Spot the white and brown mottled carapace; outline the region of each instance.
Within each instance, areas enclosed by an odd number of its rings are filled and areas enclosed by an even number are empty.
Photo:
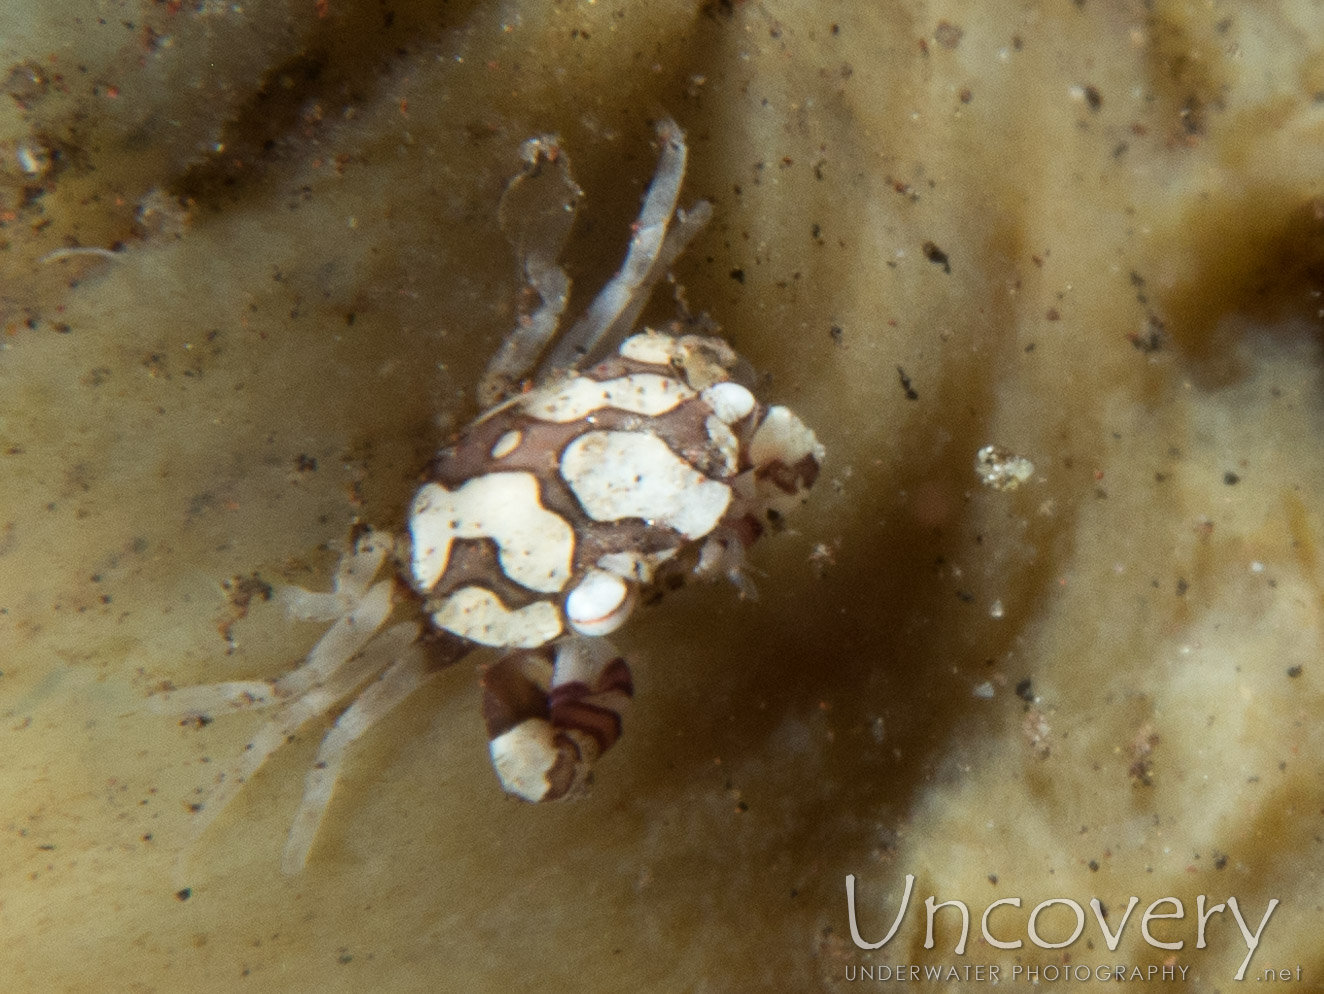
[[[211,795],[195,826],[199,834],[270,754],[307,722],[352,698],[324,739],[285,850],[285,871],[303,868],[348,745],[434,674],[481,645],[510,651],[482,674],[483,709],[494,767],[507,792],[534,802],[581,792],[598,757],[616,741],[632,687],[629,667],[602,638],[624,623],[644,595],[695,577],[727,576],[748,590],[741,568],[745,548],[760,536],[766,524],[802,501],[817,476],[825,452],[811,431],[785,407],[763,405],[737,377],[738,357],[722,339],[673,331],[632,331],[649,292],[711,212],[703,202],[687,213],[675,210],[686,157],[682,134],[673,122],[658,125],[663,152],[622,267],[559,344],[551,346],[570,283],[553,259],[569,225],[562,221],[540,236],[548,247],[524,248],[523,267],[541,302],[494,357],[478,394],[492,405],[433,460],[408,512],[408,534],[396,539],[366,530],[338,568],[334,593],[285,592],[292,613],[335,622],[302,666],[274,682],[252,681],[186,688],[164,695],[168,707],[192,713],[271,706],[275,712]],[[579,195],[565,155],[549,137],[525,143],[527,170],[512,182],[502,203],[503,220],[520,246],[535,242],[527,215],[570,213]],[[401,601],[416,605],[423,618],[380,631]],[[535,386],[520,388],[541,359]],[[389,560],[395,575],[376,579]]]

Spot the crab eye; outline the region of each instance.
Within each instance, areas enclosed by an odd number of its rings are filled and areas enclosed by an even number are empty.
[[[584,636],[601,636],[613,632],[625,622],[632,613],[637,600],[634,588],[618,576],[599,570],[592,570],[568,595],[565,604],[566,617],[572,627]]]

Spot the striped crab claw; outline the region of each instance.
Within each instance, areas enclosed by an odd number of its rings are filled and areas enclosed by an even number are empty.
[[[621,736],[624,713],[634,691],[629,666],[604,639],[571,638],[550,646],[510,653],[483,671],[480,679],[482,708],[493,766],[506,792],[531,802],[561,799],[586,791],[594,762]]]

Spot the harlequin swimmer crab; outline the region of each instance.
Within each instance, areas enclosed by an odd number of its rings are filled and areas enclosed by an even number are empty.
[[[199,835],[270,755],[307,723],[351,699],[324,737],[284,852],[283,869],[296,873],[305,863],[348,746],[429,678],[480,645],[509,651],[480,677],[493,766],[506,792],[533,802],[582,793],[596,759],[617,740],[632,687],[629,668],[603,638],[626,621],[643,593],[692,577],[728,576],[740,584],[743,550],[813,486],[824,452],[813,433],[785,407],[764,405],[734,377],[739,360],[724,340],[697,335],[634,329],[650,290],[711,213],[703,201],[687,212],[675,210],[686,159],[683,134],[667,119],[657,127],[662,152],[622,266],[567,334],[552,344],[570,283],[555,261],[578,195],[564,154],[550,137],[524,143],[525,171],[506,189],[501,212],[540,302],[507,339],[489,366],[479,393],[487,407],[431,464],[408,512],[408,533],[397,538],[366,530],[338,566],[330,594],[290,588],[282,593],[293,615],[334,622],[300,667],[273,681],[241,681],[173,690],[162,696],[166,708],[195,717],[227,709],[272,708],[273,714],[211,793],[194,827]],[[422,616],[381,630],[403,603]],[[551,249],[528,249],[527,241],[551,243]]]

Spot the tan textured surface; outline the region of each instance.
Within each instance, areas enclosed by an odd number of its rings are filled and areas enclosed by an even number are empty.
[[[921,899],[1065,898],[1142,901],[1116,954],[1103,953],[1094,924],[1069,951],[1072,963],[1163,963],[1138,935],[1139,913],[1160,896],[1237,898],[1256,921],[1270,896],[1282,899],[1252,967],[1292,966],[1319,982],[1321,611],[1320,289],[1324,284],[1320,150],[1324,145],[1324,9],[1317,3],[932,4],[650,3],[206,3],[73,3],[0,7],[0,172],[0,651],[0,828],[0,974],[7,990],[497,991],[525,987],[667,991],[848,989],[847,968],[886,962],[1056,964],[1062,952],[971,950],[924,953],[916,910],[894,943],[870,958],[851,946],[843,876],[859,875],[871,933],[911,872]],[[587,197],[566,253],[581,304],[616,264],[653,160],[648,119],[665,111],[689,131],[692,169],[682,199],[712,198],[716,217],[679,267],[687,291],[826,443],[831,461],[810,512],[755,554],[761,601],[741,604],[727,587],[689,591],[640,616],[618,639],[635,661],[639,705],[587,802],[537,809],[503,801],[488,768],[471,669],[461,666],[412,700],[356,749],[306,873],[282,880],[278,855],[318,730],[281,751],[197,848],[180,902],[171,870],[198,786],[242,746],[254,719],[241,715],[195,730],[138,710],[150,686],[281,673],[319,634],[259,602],[224,641],[227,579],[250,576],[323,587],[352,516],[398,529],[418,471],[450,423],[469,415],[478,371],[511,322],[518,288],[496,205],[524,137],[558,130]],[[1232,921],[1216,921],[1199,951],[1191,918],[1154,925],[1197,991],[1226,989],[1246,949]],[[1032,459],[1036,476],[1013,493],[981,488],[972,463],[987,443]],[[193,197],[190,218],[133,219],[154,190]],[[36,262],[53,248],[119,243],[119,258]],[[46,175],[23,174],[22,150],[57,154]],[[1006,933],[1024,935],[1024,911],[1001,910]]]

